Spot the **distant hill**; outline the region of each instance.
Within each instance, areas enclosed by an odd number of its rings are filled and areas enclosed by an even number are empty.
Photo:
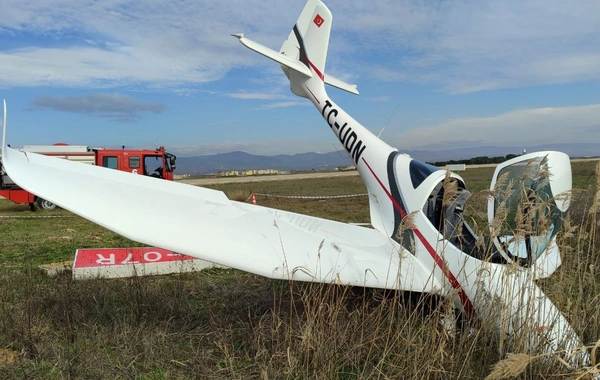
[[[294,171],[307,170],[327,170],[343,166],[353,165],[352,160],[343,152],[316,153],[312,152],[290,155],[281,155],[269,156],[255,155],[239,151],[206,156],[182,157],[177,157],[177,173],[194,175],[211,174],[226,170],[267,169],[273,169]],[[508,154],[519,154],[523,153],[523,147],[500,147],[485,146],[471,148],[436,150],[418,150],[400,151],[420,160],[430,162],[466,159],[482,156],[504,156]],[[527,148],[528,153],[545,150],[555,150],[565,152],[571,157],[600,156],[600,143],[584,143],[580,144],[547,144]]]
[[[177,157],[177,174],[211,174],[226,170],[267,169],[273,169],[293,171],[308,170],[327,170],[336,168],[339,166],[353,165],[352,159],[343,157],[343,152],[317,153],[312,152],[290,155],[283,155],[269,156],[255,155],[239,151],[206,156],[186,157]]]
[[[504,147],[486,146],[456,149],[430,150],[413,150],[405,152],[416,159],[430,162],[441,161],[467,159],[480,156],[505,156],[508,154],[522,154],[525,147],[528,153],[547,150],[560,151],[565,153],[572,157],[596,156],[600,156],[600,143],[569,143],[565,144],[559,143],[554,144],[547,144],[535,146],[517,147]]]

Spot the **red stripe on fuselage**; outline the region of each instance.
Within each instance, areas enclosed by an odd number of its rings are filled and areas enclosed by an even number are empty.
[[[308,66],[310,66],[317,75],[323,82],[324,80],[324,75],[312,62],[308,57],[305,51],[303,51],[301,47],[298,47],[301,53],[301,56],[303,53],[306,58],[306,62],[304,62],[305,66],[307,61],[308,62]]]
[[[310,66],[315,72],[322,81],[324,81],[324,75],[309,59],[308,61]]]
[[[298,48],[300,52],[300,61],[314,70],[315,72],[322,81],[324,81],[324,75],[311,61],[308,56],[304,43],[303,37],[299,31],[297,23],[293,29],[294,34],[299,44]]]
[[[317,104],[321,104],[319,100],[310,89],[309,87],[305,85],[305,87],[307,90],[313,97],[317,103]]]
[[[471,316],[476,316],[476,314],[472,304],[467,295],[454,275],[446,266],[442,258],[438,254],[436,250],[429,243],[421,232],[416,228],[412,230],[419,239],[443,273],[449,281],[454,289],[457,290],[460,299],[467,313]],[[364,158],[362,160],[392,202],[394,206],[403,219],[407,216],[406,212],[384,185]]]

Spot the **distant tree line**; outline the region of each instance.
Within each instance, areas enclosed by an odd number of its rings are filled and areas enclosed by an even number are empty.
[[[434,166],[442,167],[447,165],[458,164],[474,165],[489,164],[497,164],[509,160],[518,156],[519,155],[513,154],[509,154],[505,156],[498,156],[492,157],[484,156],[480,156],[468,159],[459,160],[439,161],[432,163]]]

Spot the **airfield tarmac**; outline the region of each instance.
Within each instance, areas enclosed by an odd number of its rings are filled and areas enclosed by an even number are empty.
[[[178,180],[178,182],[194,185],[210,185],[214,184],[237,183],[259,182],[288,180],[305,179],[332,178],[339,177],[358,176],[358,171],[352,170],[350,171],[328,172],[302,173],[296,174],[284,174],[260,176],[227,177],[216,177]]]
[[[358,171],[354,170],[347,171],[317,172],[291,174],[270,175],[262,176],[223,177],[198,178],[194,179],[186,179],[178,180],[178,182],[194,185],[207,185],[231,183],[263,182],[270,181],[292,180],[301,179],[310,179],[329,178],[355,176],[359,175]],[[467,170],[471,168],[494,167],[498,164],[483,164],[479,165],[467,165]],[[587,158],[571,159],[572,162],[600,160],[600,157],[596,157],[592,158]]]

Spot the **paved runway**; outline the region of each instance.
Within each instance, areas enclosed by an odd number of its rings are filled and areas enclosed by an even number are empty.
[[[306,179],[328,178],[337,177],[358,176],[358,171],[353,170],[351,171],[323,172],[292,174],[271,175],[261,176],[229,177],[190,179],[179,180],[178,182],[194,185],[205,185],[214,184],[235,183],[258,182],[287,180]]]
[[[178,180],[178,182],[194,185],[208,185],[213,184],[236,183],[258,182],[287,180],[304,179],[313,179],[338,177],[357,176],[359,171],[353,170],[348,171],[324,172],[293,174],[270,175],[260,176],[228,177],[215,177],[195,179],[186,179]],[[586,158],[572,159],[571,162],[592,161],[600,160],[599,156],[592,158]],[[471,168],[494,167],[498,164],[484,164],[482,165],[467,165],[467,169]]]

